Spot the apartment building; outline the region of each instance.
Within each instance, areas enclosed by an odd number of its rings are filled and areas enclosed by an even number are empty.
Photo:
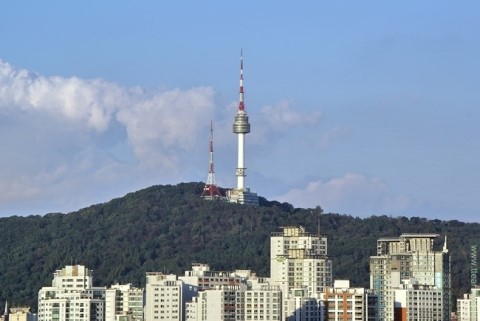
[[[402,281],[412,279],[417,281],[418,285],[437,289],[441,295],[442,314],[438,320],[449,321],[451,312],[450,298],[451,293],[450,259],[445,238],[442,250],[435,250],[435,240],[440,236],[436,234],[403,234],[399,237],[389,238],[382,238],[377,241],[377,255],[370,257],[370,288],[378,295],[380,320],[393,321],[395,317],[395,289],[403,290]]]
[[[420,285],[416,279],[413,278],[408,280],[403,280],[401,288],[394,290],[394,308],[395,320],[401,321],[414,320],[433,321],[442,320],[443,314],[443,295],[442,290],[434,286],[424,285]]]
[[[457,313],[458,321],[480,321],[480,288],[476,287],[471,289],[470,293],[464,295],[463,299],[457,299]]]
[[[306,232],[305,228],[301,226],[286,226],[279,232],[272,232],[270,242],[271,255],[270,260],[270,285],[279,286],[283,294],[283,312],[282,319],[286,320],[293,317],[297,320],[310,320],[310,317],[318,313],[319,301],[319,297],[320,293],[324,292],[325,288],[333,285],[332,274],[332,261],[328,258],[327,243],[327,238],[317,233],[312,233]],[[302,318],[298,319],[301,314]]]
[[[179,321],[183,319],[183,282],[177,279],[177,275],[168,275],[158,272],[148,272],[146,275],[146,286],[145,291],[146,295],[145,306],[145,321],[162,321],[160,320]]]
[[[353,321],[376,320],[378,316],[377,296],[364,288],[351,288],[349,280],[335,280],[333,287],[327,287],[321,297],[324,307],[325,314],[323,316],[323,320],[332,321]]]
[[[30,312],[30,308],[26,307],[12,307],[9,312],[8,315],[8,321],[37,321],[37,315]]]
[[[179,279],[183,281],[184,283],[198,287],[199,291],[207,289],[214,289],[218,287],[227,285],[232,286],[237,286],[246,283],[247,278],[244,273],[252,272],[248,271],[242,270],[238,273],[234,272],[220,271],[211,271],[209,264],[197,263],[192,263],[192,269],[188,271],[185,271],[184,276],[180,276]]]
[[[105,317],[104,310],[105,287],[92,287],[92,273],[89,269],[82,265],[76,265],[72,266],[67,266],[60,270],[55,271],[51,287],[43,287],[39,290],[38,299],[38,321],[62,321],[66,320],[85,321],[103,321]]]
[[[247,289],[246,285],[233,286],[225,285],[219,286],[215,289],[207,289],[198,293],[198,297],[194,298],[186,304],[186,320],[191,321],[249,321],[258,320],[271,321],[281,320],[281,292],[279,287],[273,287],[266,284],[254,289]]]
[[[307,288],[308,294],[316,294],[324,291],[325,287],[333,285],[332,276],[332,263],[327,254],[327,238],[318,234],[306,232],[303,227],[290,226],[283,227],[281,232],[274,232],[271,236],[270,278],[271,284],[280,286],[284,293],[289,293],[291,289],[298,288]]]
[[[130,321],[143,321],[144,314],[143,311],[143,302],[144,290],[141,288],[136,288],[129,284],[121,285],[117,284],[110,286],[112,287],[106,290],[105,299],[105,321],[118,321],[125,318]]]

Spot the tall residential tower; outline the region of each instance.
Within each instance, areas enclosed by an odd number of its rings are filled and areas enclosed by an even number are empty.
[[[238,144],[238,155],[236,172],[237,180],[237,187],[227,192],[227,196],[230,202],[258,206],[258,197],[256,193],[252,193],[249,188],[246,187],[245,182],[246,173],[245,160],[245,134],[250,133],[250,126],[247,113],[245,109],[244,98],[243,75],[243,55],[241,52],[240,63],[240,79],[239,102],[233,125],[233,132],[237,134]]]
[[[370,256],[370,287],[379,297],[379,315],[381,321],[395,321],[397,316],[404,320],[416,320],[420,314],[425,321],[450,321],[451,302],[450,258],[447,246],[446,237],[442,250],[434,250],[434,244],[439,235],[435,234],[417,234],[411,233],[390,238],[382,237],[377,242],[377,256]],[[430,305],[425,310],[425,302],[430,304],[434,301],[434,306]]]

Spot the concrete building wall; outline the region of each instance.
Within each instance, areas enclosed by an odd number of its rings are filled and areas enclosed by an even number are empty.
[[[103,321],[105,317],[104,310],[105,288],[96,287],[92,287],[92,273],[86,267],[79,265],[74,266],[68,266],[55,272],[51,287],[44,287],[39,290],[38,299],[38,321],[61,321],[65,320],[88,321]]]
[[[145,291],[146,295],[145,306],[145,321],[159,321],[163,320],[180,321],[183,317],[183,305],[182,290],[183,282],[177,279],[176,275],[165,275],[159,272],[148,272],[146,276],[146,286]]]

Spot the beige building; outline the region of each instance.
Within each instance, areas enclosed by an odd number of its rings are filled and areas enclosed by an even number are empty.
[[[30,313],[30,308],[26,307],[12,307],[14,308],[10,308],[10,311],[8,315],[8,320],[11,321],[37,321],[37,315],[35,314]]]

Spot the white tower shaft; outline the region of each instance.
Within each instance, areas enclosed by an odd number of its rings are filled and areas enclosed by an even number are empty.
[[[237,190],[243,190],[246,188],[245,183],[246,170],[245,163],[245,134],[250,133],[250,126],[244,104],[243,72],[243,54],[241,54],[240,67],[240,82],[239,99],[239,103],[237,111],[233,125],[233,132],[237,134],[238,140],[238,158],[236,171],[237,181]]]
[[[244,150],[245,134],[241,133],[238,134],[238,153],[237,174],[237,189],[244,189],[245,187],[245,163]]]

